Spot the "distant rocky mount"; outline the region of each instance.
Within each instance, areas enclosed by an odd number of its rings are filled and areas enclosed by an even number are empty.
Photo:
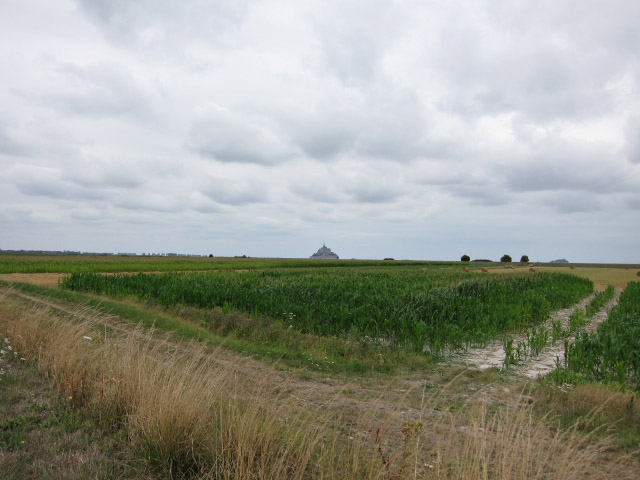
[[[565,259],[559,259],[555,260],[549,262],[551,263],[569,263],[569,261]]]
[[[310,258],[315,259],[339,259],[339,257],[336,253],[332,252],[330,248],[328,248],[324,243],[323,245],[317,252],[310,256]]]

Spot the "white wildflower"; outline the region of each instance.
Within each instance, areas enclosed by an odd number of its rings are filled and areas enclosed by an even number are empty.
[[[90,341],[92,341],[92,338],[88,336],[83,336],[83,339]]]
[[[8,344],[10,343],[9,338],[4,338],[4,342],[7,344]]]
[[[10,345],[6,348],[10,351],[12,351],[12,346]]]

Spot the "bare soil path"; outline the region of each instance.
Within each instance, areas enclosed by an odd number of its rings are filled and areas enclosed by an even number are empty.
[[[551,372],[556,366],[556,359],[564,359],[564,340],[558,340],[547,345],[537,357],[528,359],[517,365],[511,367],[513,373],[519,376],[533,379]],[[493,341],[483,348],[472,348],[458,355],[454,361],[480,369],[497,368],[503,369],[504,364],[505,352],[501,341]],[[551,330],[553,323],[559,321],[563,329],[568,331],[571,313],[577,308],[584,308],[592,300],[593,294],[572,307],[553,312],[549,319],[544,325],[546,329]],[[617,303],[620,292],[618,290],[614,299],[593,316],[583,329],[589,332],[595,331],[598,324],[606,320],[609,312]],[[514,345],[527,340],[523,334],[514,338]]]
[[[35,274],[31,273],[13,273],[9,274],[0,274],[0,280],[8,282],[14,282],[27,283],[50,287],[57,287],[59,279],[68,274],[56,273],[39,273]]]

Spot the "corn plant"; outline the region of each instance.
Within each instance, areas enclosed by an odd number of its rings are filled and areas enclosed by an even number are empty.
[[[240,310],[249,314],[282,320],[283,313],[291,313],[290,325],[303,332],[321,335],[367,337],[373,342],[421,351],[427,347],[431,352],[438,353],[445,349],[463,349],[471,345],[481,345],[507,332],[535,326],[546,320],[552,310],[569,306],[590,293],[593,287],[590,281],[567,274],[549,274],[494,276],[471,280],[462,272],[436,270],[427,272],[414,268],[325,268],[276,269],[238,273],[225,271],[201,273],[127,274],[105,275],[79,272],[64,278],[61,285],[65,288],[109,295],[134,295],[143,300],[151,299],[163,306],[187,305],[207,309],[216,308]]]
[[[563,368],[569,373],[575,373],[587,378],[610,382],[625,383],[635,388],[640,388],[640,282],[631,282],[621,295],[618,303],[609,313],[608,319],[599,325],[597,331],[593,333],[579,332],[573,344],[565,342],[565,364]]]

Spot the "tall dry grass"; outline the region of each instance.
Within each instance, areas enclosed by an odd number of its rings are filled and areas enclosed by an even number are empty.
[[[374,400],[355,415],[336,399],[327,399],[323,406],[302,403],[296,396],[285,393],[296,386],[279,385],[282,376],[263,374],[260,381],[246,375],[249,367],[239,358],[235,367],[221,361],[221,351],[206,351],[196,345],[179,344],[167,336],[137,328],[114,329],[98,317],[86,321],[87,312],[61,316],[35,305],[28,305],[8,293],[0,294],[0,333],[11,338],[12,345],[26,358],[37,361],[42,372],[50,377],[74,406],[94,413],[104,427],[123,428],[132,447],[155,469],[172,478],[186,477],[220,479],[394,479],[415,478],[504,479],[543,478],[548,479],[605,478],[592,467],[602,445],[590,444],[574,432],[554,433],[536,418],[527,402],[494,410],[479,399],[471,399],[460,414],[437,411],[435,398],[424,398],[423,406],[408,417],[400,414],[401,405],[389,406]]]

